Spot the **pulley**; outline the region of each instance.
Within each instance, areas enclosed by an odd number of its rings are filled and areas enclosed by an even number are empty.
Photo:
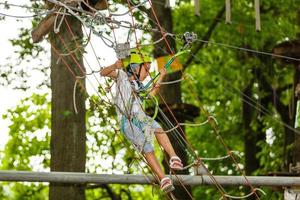
[[[124,59],[129,57],[130,55],[130,45],[127,41],[126,43],[120,43],[116,44],[116,46],[114,48],[115,51],[118,59]]]

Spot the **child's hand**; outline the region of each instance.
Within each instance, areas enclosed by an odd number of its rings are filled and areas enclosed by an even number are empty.
[[[116,70],[117,69],[121,69],[123,66],[123,62],[121,60],[117,60],[115,63]]]
[[[163,67],[160,71],[161,76],[163,76],[167,74],[167,71],[165,67]]]

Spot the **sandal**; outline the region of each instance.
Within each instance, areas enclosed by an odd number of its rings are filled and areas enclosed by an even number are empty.
[[[170,159],[170,168],[174,170],[183,170],[183,165],[181,159],[177,156],[172,156]]]
[[[174,190],[175,189],[172,183],[172,180],[170,178],[167,177],[163,178],[160,182],[160,187],[161,191],[165,192],[163,193],[168,193]]]

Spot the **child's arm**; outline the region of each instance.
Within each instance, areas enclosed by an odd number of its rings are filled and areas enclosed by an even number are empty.
[[[157,93],[159,89],[160,85],[160,84],[163,80],[163,79],[166,74],[166,69],[164,68],[163,67],[160,71],[160,76],[156,83],[155,83],[153,87],[149,93],[151,96],[155,96]]]
[[[117,74],[116,69],[119,69],[123,67],[123,64],[121,60],[119,60],[117,61],[113,64],[106,67],[101,70],[100,73],[101,76],[105,76],[113,78],[117,78]]]

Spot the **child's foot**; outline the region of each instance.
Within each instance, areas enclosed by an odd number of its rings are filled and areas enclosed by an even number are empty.
[[[177,156],[172,156],[170,159],[170,168],[174,170],[183,170],[183,165],[181,159]]]
[[[170,178],[166,177],[162,179],[160,183],[160,188],[164,193],[168,193],[174,190],[175,189],[172,183],[172,180]]]

